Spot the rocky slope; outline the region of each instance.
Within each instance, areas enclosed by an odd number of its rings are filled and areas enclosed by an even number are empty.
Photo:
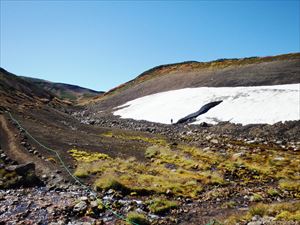
[[[13,109],[17,109],[22,110],[22,108],[31,108],[33,109],[43,107],[49,107],[52,109],[57,108],[55,109],[64,110],[68,107],[69,103],[57,98],[57,97],[50,92],[41,88],[35,84],[31,82],[25,80],[1,68],[0,69],[0,109],[4,110]]]
[[[67,100],[79,103],[79,102],[88,100],[96,96],[99,96],[105,92],[92,90],[91,89],[85,88],[79,86],[61,83],[57,83],[35,78],[27,77],[20,77],[23,79],[30,82],[51,93],[61,99]]]
[[[203,158],[208,153],[213,161],[208,160],[209,168],[204,174],[219,167],[213,160],[229,160],[228,170],[224,175],[224,181],[220,180],[211,182],[209,176],[200,179],[198,185],[204,188],[194,197],[178,194],[172,189],[159,192],[142,193],[135,188],[136,193],[130,194],[121,186],[109,185],[107,189],[100,189],[96,192],[101,203],[85,189],[75,184],[62,168],[56,163],[57,159],[32,141],[13,121],[9,121],[10,130],[17,135],[16,142],[21,146],[19,151],[27,152],[33,161],[38,165],[38,159],[44,162],[45,168],[52,168],[52,172],[47,174],[42,170],[36,171],[44,183],[43,187],[11,189],[7,189],[0,192],[1,210],[0,221],[9,224],[17,224],[25,220],[34,222],[38,221],[42,224],[125,224],[101,204],[106,204],[118,214],[130,217],[130,212],[139,213],[133,217],[145,218],[149,221],[137,224],[206,224],[215,220],[233,224],[241,218],[240,224],[297,224],[297,220],[292,219],[295,212],[300,207],[297,185],[283,186],[280,180],[283,175],[287,179],[297,179],[297,162],[300,148],[299,131],[299,121],[273,125],[249,126],[245,127],[227,123],[214,126],[203,124],[199,126],[180,126],[156,124],[143,121],[125,120],[110,116],[101,118],[96,121],[85,119],[84,113],[75,112],[71,113],[83,123],[91,123],[95,125],[80,124],[66,115],[52,118],[45,114],[40,118],[41,112],[13,113],[16,118],[39,140],[47,146],[57,149],[76,174],[82,161],[73,161],[67,153],[67,149],[74,148],[81,149],[92,154],[98,153],[107,154],[111,157],[110,168],[114,160],[125,165],[121,160],[133,156],[153,171],[151,164],[160,161],[160,157],[145,158],[134,150],[134,145],[138,145],[141,151],[145,145],[164,145],[163,138],[172,146],[175,162],[171,156],[163,165],[167,168],[169,175],[185,169],[185,158],[176,150],[177,146],[196,146]],[[264,173],[258,163],[264,157],[262,168],[268,165],[268,169],[282,171],[285,166],[290,165],[287,173],[280,174]],[[84,183],[92,187],[94,180],[99,174],[94,172],[84,178],[79,175]],[[255,214],[257,203],[263,203],[262,207],[274,207],[273,211]],[[6,134],[2,130],[0,138],[5,154],[9,154],[8,146],[3,138]],[[281,208],[289,212],[292,217],[280,217],[282,212]],[[118,146],[124,148],[124,140],[129,151],[118,152]],[[199,167],[192,167],[190,171],[201,172],[201,164],[199,160]],[[190,151],[189,161],[195,157],[196,152]],[[49,130],[56,130],[55,136],[45,131]],[[204,178],[209,180],[203,187],[201,182]],[[94,135],[100,133],[101,141],[93,148],[100,135]],[[128,175],[136,172],[128,167]],[[233,164],[240,161],[246,164]],[[50,121],[59,121],[55,125]],[[269,161],[276,164],[264,164]],[[212,173],[212,179],[218,178]],[[157,181],[153,181],[154,187]],[[170,202],[175,205],[171,207]]]
[[[186,62],[174,64],[158,66],[143,73],[134,79],[111,90],[95,99],[90,102],[90,108],[96,111],[106,110],[123,104],[128,101],[144,96],[160,92],[185,88],[192,87],[223,87],[250,86],[273,85],[299,83],[300,63],[300,53],[289,54],[269,57],[255,57],[239,59],[223,59],[210,62]]]

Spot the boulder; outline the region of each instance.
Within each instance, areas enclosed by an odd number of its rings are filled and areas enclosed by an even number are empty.
[[[79,213],[84,213],[87,208],[87,203],[85,201],[81,201],[75,205],[73,209],[74,212]]]
[[[15,172],[19,175],[26,175],[31,169],[31,171],[35,171],[35,164],[31,162],[30,163],[17,165],[13,165],[6,167],[6,170],[10,172]]]
[[[40,186],[43,185],[43,182],[36,176],[35,171],[35,164],[33,163],[26,163],[28,164],[14,165],[8,166],[5,168],[6,172],[11,173],[15,173],[15,176],[19,178],[15,180],[15,182],[10,184],[10,186],[15,187],[25,186],[26,187]],[[8,185],[7,189],[9,187]]]

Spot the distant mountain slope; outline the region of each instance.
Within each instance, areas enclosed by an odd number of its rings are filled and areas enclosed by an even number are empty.
[[[29,77],[20,77],[23,79],[29,81],[50,92],[58,97],[62,99],[73,101],[79,101],[89,99],[93,97],[98,96],[104,93],[105,92],[90,90],[92,89],[84,88],[79,86],[61,83],[56,83],[40,79],[33,78]]]
[[[225,87],[273,85],[299,83],[300,65],[300,53],[292,53],[288,54],[268,57],[254,57],[239,59],[221,59],[210,62],[199,62],[191,61],[180,63],[159,66],[144,72],[136,78],[113,89],[93,100],[91,107],[96,110],[102,110],[115,107],[123,104],[128,101],[148,95],[165,91],[174,90],[191,87]]]
[[[39,87],[32,83],[22,79],[14,74],[10,73],[2,68],[0,68],[0,94],[1,104],[0,102],[1,107],[10,106],[26,102],[30,103],[41,102],[47,103],[54,100],[55,96],[49,92]]]

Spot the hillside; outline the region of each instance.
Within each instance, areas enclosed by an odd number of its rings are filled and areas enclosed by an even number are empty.
[[[51,92],[54,95],[61,99],[67,100],[75,102],[78,102],[93,98],[93,97],[98,96],[99,96],[105,92],[99,91],[97,91],[75,85],[66,84],[62,83],[57,83],[44,80],[35,78],[27,77],[20,77],[23,79],[35,84],[40,87],[47,91]]]
[[[124,104],[126,102],[140,97],[165,91],[194,87],[226,87],[249,86],[273,85],[299,83],[300,65],[300,53],[282,55],[266,57],[256,57],[237,59],[222,59],[210,62],[197,62],[193,61],[159,66],[146,71],[134,79],[111,90],[99,97],[94,99],[90,102],[92,106],[96,110],[104,110]]]
[[[6,106],[11,107],[22,104],[27,103],[35,104],[36,103],[48,103],[52,101],[55,102],[57,100],[53,94],[45,90],[40,88],[34,84],[25,80],[24,80],[17,76],[1,68],[0,69],[0,89],[1,105],[2,107]]]
[[[194,125],[177,124],[173,125],[119,118],[104,112],[102,117],[94,119],[88,110],[73,103],[66,104],[48,91],[29,81],[24,80],[2,69],[0,80],[0,210],[0,224],[37,224],[90,224],[134,224],[169,225],[174,224],[189,225],[224,224],[229,225],[237,223],[251,225],[254,220],[266,225],[296,224],[299,220],[300,203],[299,196],[300,185],[299,181],[300,121],[280,122],[272,125],[260,124],[243,126],[226,122],[215,125],[204,124]],[[294,71],[294,67],[289,65],[289,69]],[[162,110],[157,106],[156,111]]]

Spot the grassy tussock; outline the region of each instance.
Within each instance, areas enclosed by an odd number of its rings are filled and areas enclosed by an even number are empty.
[[[0,169],[0,181],[3,181],[0,184],[0,189],[5,188],[9,188],[15,185],[19,181],[18,176],[13,170],[13,172],[9,172],[4,169]]]
[[[259,203],[255,206],[251,207],[247,213],[241,216],[232,216],[225,221],[225,224],[234,224],[240,222],[246,222],[251,220],[253,216],[258,215],[262,217],[267,216],[276,217],[274,218],[278,221],[300,221],[300,202],[292,202],[288,203],[266,204]]]
[[[149,202],[149,208],[151,212],[155,214],[162,215],[167,212],[171,210],[172,209],[177,208],[178,206],[177,202],[173,201],[171,201],[164,199],[155,199]]]
[[[106,159],[111,158],[107,155],[102,153],[94,152],[88,152],[80,150],[74,149],[73,149],[69,150],[70,155],[76,160],[76,161],[88,163],[102,159]]]
[[[275,188],[278,192],[282,190],[293,192],[295,197],[299,197],[299,186],[300,156],[265,145],[235,143],[231,147],[226,149],[226,154],[211,150],[202,151],[202,149],[182,144],[173,145],[161,137],[151,137],[149,134],[144,136],[133,132],[127,133],[121,131],[116,133],[108,132],[102,135],[103,137],[120,139],[127,141],[136,141],[144,143],[145,149],[141,149],[145,154],[146,163],[137,161],[133,158],[126,159],[116,158],[111,158],[104,154],[100,153],[87,153],[83,151],[73,150],[69,153],[78,161],[78,166],[74,174],[79,177],[86,177],[92,175],[96,178],[95,186],[100,189],[105,189],[109,187],[113,187],[111,180],[117,181],[122,187],[122,189],[126,188],[129,192],[146,193],[152,192],[161,193],[169,193],[180,196],[197,197],[204,190],[209,189],[211,185],[224,186],[236,182],[240,185],[246,186],[249,184],[266,183],[272,181],[280,181],[277,188]],[[278,193],[266,190],[266,193],[262,193],[262,196],[276,196]],[[243,150],[239,149],[243,146]]]
[[[279,186],[281,189],[291,191],[300,193],[300,180],[294,181],[296,180],[280,180],[279,182]]]
[[[117,132],[113,133],[110,131],[109,130],[108,132],[101,134],[101,136],[110,138],[114,138],[129,141],[138,141],[147,143],[153,145],[167,146],[168,145],[167,141],[163,138],[158,136],[154,137],[138,135],[134,133]]]
[[[145,215],[135,212],[130,212],[129,214],[128,212],[127,218],[128,224],[133,224],[146,225],[150,225],[150,222],[146,219]]]

